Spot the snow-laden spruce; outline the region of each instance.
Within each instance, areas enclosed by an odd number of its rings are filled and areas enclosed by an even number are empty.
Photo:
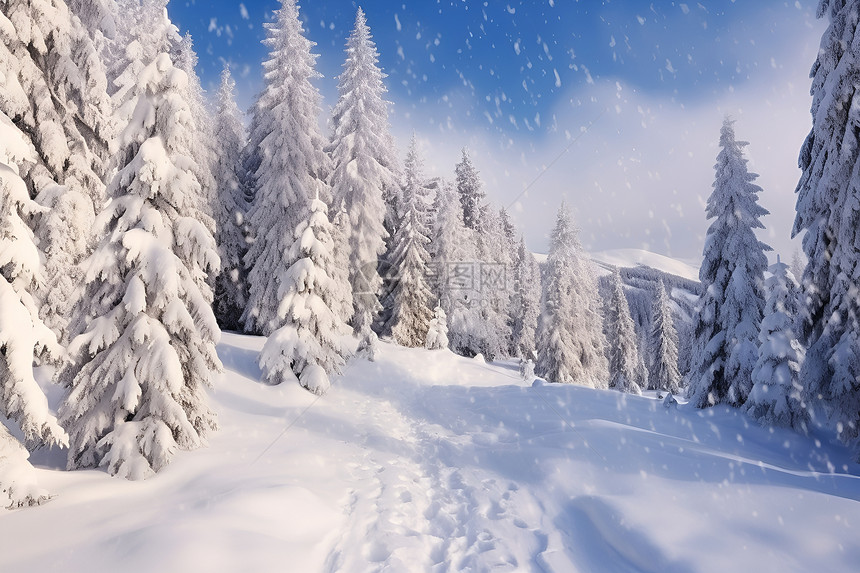
[[[484,203],[486,195],[483,190],[483,185],[478,172],[471,160],[467,150],[463,148],[461,152],[461,161],[455,166],[456,184],[463,213],[463,220],[467,228],[480,232],[484,229],[484,218],[486,207]]]
[[[38,160],[20,166],[20,175],[26,183],[30,196],[49,209],[34,213],[35,229],[41,248],[47,255],[43,281],[37,291],[42,319],[65,341],[69,318],[81,292],[82,272],[78,265],[92,247],[90,237],[94,212],[104,201],[103,177],[113,128],[104,67],[92,39],[82,23],[63,1],[36,0],[31,2],[9,1],[3,3],[0,19],[0,110],[24,133],[35,148]]]
[[[316,394],[324,394],[330,387],[329,374],[339,374],[348,352],[343,337],[347,328],[334,309],[339,300],[346,296],[347,285],[332,278],[332,270],[334,266],[332,230],[325,204],[317,198],[304,207],[302,220],[293,234],[294,240],[285,258],[294,262],[287,268],[279,267],[275,279],[279,285],[277,315],[282,325],[269,336],[258,360],[265,378],[271,385],[294,380]]]
[[[484,230],[476,233],[478,246],[479,264],[475,270],[480,287],[480,318],[483,328],[477,351],[490,361],[501,356],[506,356],[511,344],[511,329],[509,317],[512,290],[510,286],[509,275],[513,258],[512,254],[513,248],[512,238],[508,236],[501,215],[493,209],[486,208],[479,224]]]
[[[540,309],[541,284],[540,269],[537,261],[532,253],[526,248],[525,239],[521,236],[512,270],[512,278],[514,293],[511,303],[512,331],[512,339],[511,352],[513,356],[525,359],[532,357],[536,350],[535,337]]]
[[[217,97],[214,125],[214,142],[217,148],[214,170],[214,182],[218,197],[218,203],[215,211],[217,232],[216,236],[221,262],[221,271],[217,278],[215,286],[215,313],[221,328],[239,331],[241,314],[247,303],[247,289],[246,274],[242,259],[248,248],[247,241],[246,215],[248,207],[246,191],[243,184],[241,159],[246,137],[242,121],[242,115],[235,101],[235,83],[229,70],[229,66],[225,64]]]
[[[70,391],[61,409],[61,418],[71,437],[68,468],[104,466],[110,473],[134,479],[144,478],[166,466],[176,451],[204,446],[206,433],[217,426],[205,392],[212,376],[222,368],[214,348],[220,333],[211,309],[212,295],[206,289],[205,275],[219,269],[215,240],[199,219],[200,182],[196,179],[191,148],[197,143],[189,137],[194,133],[189,105],[182,96],[187,91],[187,75],[171,63],[167,38],[172,28],[161,0],[144,6],[149,25],[138,27],[138,44],[128,51],[152,60],[129,64],[132,69],[144,65],[137,75],[137,85],[126,90],[126,103],[134,101],[132,120],[121,134],[118,170],[108,188],[110,200],[96,220],[103,237],[88,264],[86,299],[89,303],[86,331],[73,340],[69,350],[73,362],[60,374]]]
[[[542,296],[542,307],[537,336],[538,360],[534,368],[537,374],[550,382],[569,383],[600,388],[608,388],[608,364],[604,353],[605,338],[603,333],[597,282],[590,262],[586,257],[578,238],[578,231],[568,207],[562,203],[557,216],[556,224],[552,232]]]
[[[444,181],[436,195],[433,210],[435,214],[431,245],[434,279],[431,285],[440,305],[446,313],[450,348],[461,355],[472,355],[477,354],[484,326],[480,316],[479,295],[475,269],[478,256],[474,233],[464,225],[462,209],[456,189],[451,182]]]
[[[804,233],[803,246],[808,262],[801,280],[804,289],[805,301],[799,335],[807,350],[800,377],[804,385],[804,399],[813,414],[822,414],[845,442],[856,439],[860,433],[860,298],[857,293],[860,282],[860,202],[860,179],[856,175],[860,159],[860,143],[856,127],[860,96],[856,93],[857,77],[860,72],[860,36],[857,29],[860,0],[821,0],[817,17],[827,17],[829,24],[822,38],[818,55],[812,69],[812,108],[813,126],[801,150],[799,161],[802,173],[797,189],[798,195],[793,235]]]
[[[744,407],[748,414],[766,426],[775,425],[805,430],[808,416],[801,397],[802,388],[798,374],[804,357],[804,350],[794,334],[793,329],[799,305],[799,288],[787,265],[779,261],[768,268],[771,274],[766,283],[768,295],[764,317],[761,324],[758,359],[752,374],[754,385]]]
[[[651,326],[648,339],[648,356],[650,361],[648,371],[648,389],[654,390],[667,391],[674,394],[680,393],[681,375],[679,371],[679,337],[674,325],[669,297],[662,279],[658,279],[656,296],[652,299],[651,318]]]
[[[275,278],[296,261],[284,256],[291,251],[296,229],[306,206],[316,197],[328,204],[332,200],[326,180],[331,171],[330,158],[324,153],[324,141],[318,125],[322,97],[310,81],[321,76],[313,69],[317,56],[311,53],[314,43],[306,39],[295,0],[284,0],[280,9],[275,11],[275,22],[265,24],[267,37],[264,43],[270,50],[269,58],[264,64],[265,86],[255,105],[250,144],[256,146],[259,164],[254,175],[253,201],[248,216],[251,230],[255,238],[243,260],[248,270],[249,300],[241,318],[246,331],[268,335],[283,325],[278,315],[280,285]]]
[[[447,317],[445,311],[438,304],[434,311],[434,317],[431,321],[425,340],[424,347],[431,350],[442,349],[447,349],[449,342],[447,335],[448,330],[447,325]]]
[[[757,203],[760,187],[752,182],[759,176],[748,171],[743,149],[749,143],[736,140],[732,120],[726,118],[721,129],[720,144],[712,193],[708,200],[706,214],[713,221],[708,229],[699,276],[704,292],[698,303],[694,323],[694,339],[688,393],[691,403],[700,408],[722,403],[738,407],[745,402],[752,386],[751,374],[758,356],[757,340],[764,307],[764,273],[768,266],[764,252],[771,249],[756,238],[755,229],[764,228],[759,218],[769,213]]]
[[[30,199],[26,183],[20,175],[28,169],[34,169],[39,160],[35,149],[27,136],[11,122],[4,112],[0,112],[0,415],[19,426],[28,445],[68,445],[68,436],[49,409],[47,400],[35,379],[33,367],[35,359],[47,357],[58,358],[63,354],[53,333],[39,318],[36,304],[32,295],[37,283],[42,280],[40,265],[41,255],[34,241],[34,235],[26,223],[30,215],[45,210]],[[25,450],[0,423],[0,504],[7,507],[38,503],[45,495],[36,486]]]
[[[432,316],[431,306],[433,296],[429,288],[427,279],[430,257],[427,251],[429,230],[426,224],[427,213],[426,192],[422,174],[422,163],[417,147],[417,138],[413,135],[404,168],[404,181],[401,192],[401,210],[398,228],[391,242],[393,250],[388,257],[393,278],[390,293],[391,314],[383,330],[389,331],[398,344],[409,347],[422,347]]]
[[[382,282],[377,270],[378,261],[385,252],[388,234],[384,226],[386,207],[383,197],[398,186],[397,159],[388,119],[388,103],[384,98],[386,90],[383,80],[385,76],[377,65],[379,57],[363,12],[359,7],[353,31],[347,42],[347,56],[338,86],[339,99],[333,111],[330,153],[334,163],[330,181],[335,204],[342,201],[347,214],[346,238],[349,255],[349,278],[352,286],[354,311],[349,319],[359,340],[359,353],[372,358],[376,339],[371,327],[382,308],[379,299]]]
[[[606,306],[606,315],[605,319],[608,356],[609,378],[609,387],[618,391],[636,394],[641,394],[641,389],[645,382],[641,377],[642,373],[639,367],[640,357],[634,323],[630,313],[627,299],[625,295],[619,270],[616,269],[611,278],[611,294]]]
[[[188,79],[182,98],[187,101],[192,116],[190,123],[194,131],[188,135],[195,143],[191,151],[195,173],[200,185],[198,196],[196,197],[198,217],[201,223],[205,224],[211,233],[215,235],[215,213],[218,200],[218,193],[214,177],[217,147],[214,137],[214,126],[211,118],[211,114],[205,94],[195,70],[198,58],[189,32],[183,38],[173,34],[173,44],[170,58],[175,62],[175,66],[186,74]],[[210,290],[214,290],[216,275],[209,275],[207,279]]]

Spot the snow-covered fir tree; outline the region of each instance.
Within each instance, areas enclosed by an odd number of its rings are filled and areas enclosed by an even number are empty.
[[[393,273],[393,279],[390,291],[391,310],[384,331],[389,331],[398,344],[410,347],[422,347],[432,316],[431,306],[432,295],[427,282],[429,255],[427,251],[429,231],[426,226],[426,216],[425,189],[422,176],[422,162],[417,149],[417,141],[413,134],[404,170],[404,182],[401,193],[402,200],[398,228],[392,241],[393,250],[388,257]]]
[[[241,113],[235,101],[235,83],[228,67],[225,63],[218,92],[214,125],[214,141],[217,148],[214,170],[214,182],[219,198],[216,212],[216,236],[221,262],[221,271],[217,278],[215,286],[215,315],[223,329],[239,330],[241,314],[247,303],[247,280],[242,258],[247,251],[247,226],[245,217],[248,209],[247,195],[242,178],[241,154],[245,143],[245,135]]]
[[[605,321],[609,374],[609,387],[625,393],[640,394],[645,381],[641,377],[642,373],[639,367],[640,357],[635,329],[621,279],[620,273],[617,268],[612,275],[611,284],[612,291],[606,306],[606,316]]]
[[[443,349],[448,349],[449,341],[447,335],[448,330],[447,325],[447,317],[445,311],[438,304],[434,310],[434,317],[431,321],[425,340],[424,347],[430,350]]]
[[[359,8],[353,30],[347,42],[347,57],[338,85],[339,99],[333,111],[332,123],[333,129],[330,150],[334,165],[330,180],[335,201],[342,201],[347,214],[345,234],[349,256],[349,277],[353,290],[353,311],[350,321],[359,340],[359,353],[372,358],[376,339],[371,327],[382,308],[379,299],[382,282],[377,270],[378,261],[385,252],[388,234],[384,225],[386,210],[384,195],[389,194],[398,186],[397,159],[388,119],[388,103],[384,98],[386,90],[383,80],[385,76],[378,66],[378,55],[363,11]]]
[[[36,304],[32,294],[41,279],[40,256],[32,231],[26,222],[30,215],[44,209],[31,200],[23,175],[35,168],[39,160],[36,150],[27,136],[4,113],[0,111],[0,414],[19,426],[28,445],[68,445],[68,436],[49,409],[47,399],[34,378],[33,363],[38,358],[52,355],[58,359],[62,352],[53,333],[39,318]],[[0,423],[0,504],[5,506],[35,504],[42,496],[36,488],[26,452]]]
[[[514,292],[511,303],[512,331],[512,340],[511,351],[512,355],[525,359],[531,357],[536,350],[535,337],[540,309],[541,285],[540,269],[537,261],[532,253],[526,248],[525,239],[521,236],[512,270],[512,280]]]
[[[94,213],[104,201],[103,177],[113,128],[104,67],[92,38],[74,12],[62,1],[37,0],[32,2],[4,1],[0,15],[0,109],[27,137],[36,150],[38,160],[32,164],[20,164],[20,173],[32,197],[49,209],[33,214],[40,245],[47,255],[44,278],[35,294],[39,300],[42,318],[64,341],[70,314],[81,292],[82,272],[78,265],[92,246],[90,238]]]
[[[490,209],[485,209],[483,217],[483,232],[477,233],[478,241],[479,264],[476,269],[480,285],[482,334],[477,350],[489,361],[507,354],[511,343],[511,328],[509,317],[511,293],[509,275],[512,264],[510,242],[498,213]]]
[[[599,388],[608,388],[608,364],[604,353],[605,339],[603,332],[597,283],[590,261],[586,258],[578,238],[578,231],[568,207],[563,203],[558,212],[556,224],[551,234],[550,250],[547,258],[545,280],[542,293],[542,307],[537,336],[538,358],[535,368],[537,374],[551,382],[570,383]]]
[[[759,176],[748,171],[743,149],[748,143],[735,140],[733,121],[726,118],[721,129],[720,144],[712,195],[708,199],[706,214],[713,221],[708,229],[699,276],[705,292],[698,302],[694,325],[694,340],[688,391],[691,403],[700,408],[722,403],[738,407],[745,402],[752,386],[751,374],[758,356],[757,340],[765,302],[763,287],[767,260],[764,252],[771,249],[756,238],[755,229],[764,228],[759,218],[769,213],[757,203],[760,187],[752,182]]]
[[[171,56],[177,68],[185,72],[188,79],[183,97],[188,103],[192,117],[190,122],[193,127],[193,133],[189,136],[196,142],[191,152],[195,167],[195,175],[200,184],[200,191],[197,200],[200,221],[205,224],[211,233],[215,234],[216,211],[219,203],[219,193],[213,176],[217,159],[216,155],[218,146],[214,138],[214,128],[208,103],[199,78],[196,73],[198,58],[193,46],[191,35],[187,33],[184,37],[175,36]],[[216,276],[212,275],[209,279],[210,289],[214,289]]]
[[[482,188],[483,186],[478,173],[465,147],[461,153],[461,161],[455,166],[456,184],[463,213],[463,220],[467,228],[479,232],[483,230],[482,222],[485,208],[484,201],[486,196]]]
[[[320,112],[320,94],[310,81],[320,76],[314,69],[316,55],[310,53],[314,43],[305,38],[296,0],[284,0],[280,9],[275,11],[275,22],[266,24],[267,36],[265,43],[270,49],[269,59],[264,63],[265,86],[254,108],[255,119],[250,140],[252,145],[259,144],[259,165],[254,176],[253,200],[249,213],[249,223],[255,238],[244,258],[248,271],[249,297],[242,319],[246,331],[269,335],[284,323],[277,313],[280,302],[278,277],[296,261],[284,256],[292,251],[293,235],[305,207],[315,196],[327,204],[332,200],[326,180],[330,173],[330,160],[324,151],[324,141],[317,122]]]
[[[651,327],[648,340],[648,354],[650,361],[648,372],[648,389],[666,391],[676,394],[680,393],[681,375],[679,369],[679,339],[674,324],[670,302],[663,280],[659,279],[657,283],[657,292],[652,301],[651,318]]]
[[[789,269],[791,273],[799,284],[804,272],[806,265],[806,261],[804,256],[799,248],[794,249]],[[798,314],[798,318],[802,315]]]
[[[204,446],[206,434],[217,426],[205,390],[221,366],[214,347],[220,333],[211,309],[212,297],[202,277],[218,268],[217,248],[210,232],[199,220],[196,199],[201,194],[191,151],[194,144],[189,105],[183,98],[189,78],[172,64],[167,37],[175,30],[167,17],[164,0],[153,0],[142,5],[148,26],[141,26],[126,53],[143,59],[128,66],[139,70],[136,86],[126,86],[125,103],[134,101],[130,122],[121,135],[116,174],[108,187],[109,202],[97,218],[96,228],[103,230],[101,241],[88,263],[86,330],[72,341],[69,350],[72,361],[60,374],[70,391],[61,409],[61,420],[71,436],[68,468],[105,466],[110,473],[134,479],[144,478],[166,466],[176,451]]]
[[[329,211],[335,213],[329,218],[332,224],[333,256],[335,260],[335,264],[332,270],[332,278],[339,283],[350,286],[345,290],[345,294],[335,305],[334,310],[343,322],[347,323],[354,315],[352,286],[350,282],[349,271],[351,252],[348,239],[349,217],[343,200],[334,202],[335,208]],[[361,355],[368,358],[372,361],[375,353],[376,334],[371,330],[358,328],[359,347]]]
[[[860,48],[858,32],[858,16],[860,4],[857,0],[821,0],[817,16],[827,18],[829,24],[822,38],[818,55],[812,69],[812,108],[813,126],[801,150],[799,161],[802,173],[797,189],[798,195],[793,235],[804,233],[802,246],[808,262],[800,282],[803,286],[805,301],[799,335],[806,348],[806,356],[800,374],[804,387],[804,399],[813,415],[820,415],[835,428],[842,440],[849,442],[860,436],[860,300],[857,289],[860,282],[860,205],[857,201],[860,185],[856,172],[860,161],[860,144],[856,128],[856,111],[860,98],[856,92],[857,76],[860,71]]]
[[[473,232],[464,226],[458,193],[452,183],[444,181],[435,197],[433,210],[435,214],[431,246],[433,266],[431,276],[435,275],[435,280],[431,281],[434,296],[446,314],[450,347],[455,352],[465,355],[473,355],[478,352],[480,333],[483,327],[480,315],[479,296],[476,273],[477,249]]]
[[[348,351],[342,338],[347,329],[335,310],[336,304],[347,295],[348,285],[331,278],[334,265],[332,227],[327,215],[327,207],[318,197],[303,208],[304,215],[294,234],[294,240],[285,258],[294,262],[287,268],[279,267],[277,277],[279,303],[276,312],[282,325],[268,337],[259,357],[259,364],[267,381],[273,385],[295,380],[315,394],[324,394],[330,387],[329,374],[339,374]]]
[[[752,376],[754,384],[744,407],[748,414],[765,426],[775,425],[806,430],[808,415],[801,397],[803,388],[799,380],[799,372],[804,356],[804,350],[793,332],[798,306],[798,286],[787,265],[779,261],[768,268],[771,274],[766,283],[768,296],[759,336],[759,354]]]

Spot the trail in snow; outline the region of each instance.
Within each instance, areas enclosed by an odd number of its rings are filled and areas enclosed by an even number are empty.
[[[787,431],[762,429],[730,409],[664,408],[659,400],[566,386],[529,386],[518,380],[513,366],[463,359],[445,351],[410,350],[384,344],[378,362],[355,361],[321,400],[295,385],[264,386],[255,360],[263,339],[226,334],[218,349],[227,371],[212,393],[222,426],[205,449],[181,454],[165,471],[141,484],[111,478],[101,471],[64,472],[61,451],[34,454],[41,483],[58,496],[45,506],[0,514],[0,570],[177,571],[425,571],[429,572],[492,571],[720,572],[728,570],[852,571],[860,558],[860,469],[829,436],[802,437]]]

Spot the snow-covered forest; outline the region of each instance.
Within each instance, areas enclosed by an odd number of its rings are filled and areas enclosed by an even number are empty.
[[[860,69],[860,0],[821,0],[817,15],[828,24],[811,75],[813,130],[801,141],[793,237],[802,238],[803,252],[788,264],[760,238],[768,223],[757,175],[749,170],[743,121],[726,116],[719,134],[698,281],[669,265],[592,257],[584,247],[577,220],[589,207],[557,201],[545,215],[549,251],[535,255],[506,206],[497,203],[465,141],[445,172],[428,171],[417,136],[401,143],[393,136],[387,79],[366,13],[358,7],[350,35],[343,38],[336,102],[327,109],[317,86],[319,54],[295,0],[282,0],[265,27],[264,85],[247,114],[237,105],[235,71],[225,64],[217,92],[203,90],[193,39],[170,21],[166,0],[0,0],[0,465],[0,570],[41,570],[53,567],[148,570],[283,570],[282,555],[291,555],[296,571],[528,570],[575,571],[847,570],[860,556],[853,523],[860,520],[860,144],[857,140],[855,86]]]

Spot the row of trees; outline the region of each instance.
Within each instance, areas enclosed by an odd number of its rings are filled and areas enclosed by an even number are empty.
[[[810,422],[830,426],[845,443],[855,443],[860,431],[860,301],[858,294],[860,253],[857,248],[860,210],[857,167],[860,154],[852,109],[856,97],[854,85],[860,48],[856,41],[860,1],[821,1],[817,14],[830,20],[811,74],[813,126],[800,152],[801,178],[797,187],[797,213],[792,234],[803,235],[803,248],[808,260],[799,285],[786,265],[780,262],[770,267],[770,277],[764,282],[767,246],[757,240],[754,233],[766,211],[755,202],[761,189],[753,183],[757,175],[748,172],[742,152],[743,142],[736,141],[729,121],[723,127],[713,192],[708,203],[708,216],[714,220],[708,232],[700,278],[705,289],[695,321],[695,341],[689,391],[690,400],[700,408],[723,402],[743,409],[763,423],[807,429]]]
[[[305,38],[295,0],[285,0],[267,29],[266,86],[255,103],[247,137],[234,98],[235,83],[225,69],[212,120],[194,68],[197,60],[189,37],[181,37],[167,16],[165,0],[42,0],[34,3],[4,2],[0,14],[0,79],[0,325],[0,411],[20,426],[27,447],[67,445],[69,468],[104,466],[112,474],[141,479],[164,467],[178,449],[198,448],[217,425],[204,391],[221,367],[215,349],[221,327],[242,329],[269,337],[258,359],[268,382],[297,381],[316,393],[324,392],[350,353],[343,335],[351,328],[359,340],[359,353],[373,359],[378,332],[408,346],[449,346],[464,354],[520,355],[534,351],[540,293],[539,267],[504,211],[487,206],[478,173],[465,150],[452,182],[424,178],[414,137],[401,173],[388,124],[383,75],[365,17],[360,10],[350,37],[329,139],[319,132],[320,95],[311,82],[316,76],[311,42]],[[67,393],[56,418],[34,378],[34,364],[53,365]],[[31,501],[42,495],[0,467],[0,479],[13,504]],[[0,428],[5,461],[27,455],[5,428]]]

